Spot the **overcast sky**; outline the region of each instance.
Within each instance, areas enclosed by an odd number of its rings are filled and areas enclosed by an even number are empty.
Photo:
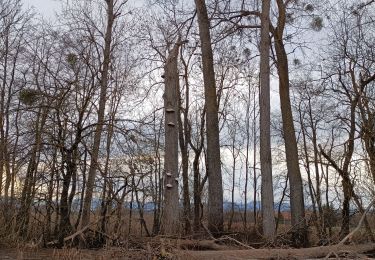
[[[26,8],[29,7],[34,7],[36,12],[37,12],[43,15],[44,17],[49,18],[53,18],[54,16],[55,11],[57,11],[58,10],[61,3],[61,0],[22,0]]]
[[[30,7],[34,7],[35,11],[39,13],[45,17],[50,19],[55,17],[55,12],[59,10],[61,5],[61,2],[67,0],[22,0],[23,3],[25,8]],[[135,0],[133,1],[129,1],[133,7],[140,7],[144,2],[144,0]]]

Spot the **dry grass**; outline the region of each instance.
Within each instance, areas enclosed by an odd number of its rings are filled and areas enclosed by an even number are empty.
[[[152,260],[161,259],[176,259],[176,253],[183,248],[182,244],[189,244],[189,239],[198,246],[190,247],[184,247],[190,250],[234,250],[245,249],[234,242],[227,239],[220,242],[213,242],[220,246],[213,249],[211,245],[206,248],[199,246],[205,242],[200,241],[208,238],[207,234],[203,232],[198,236],[185,236],[185,242],[181,242],[182,235],[173,239],[164,237],[145,237],[145,232],[142,227],[137,209],[133,211],[132,222],[129,233],[129,210],[125,209],[121,211],[122,220],[118,222],[116,214],[108,218],[107,233],[116,238],[116,243],[112,240],[107,240],[107,245],[99,250],[82,250],[65,248],[63,249],[49,249],[43,248],[43,233],[45,229],[43,219],[39,219],[31,218],[28,239],[18,237],[16,233],[8,231],[12,229],[12,223],[6,223],[0,216],[0,260],[5,259],[96,259],[100,260],[105,259],[148,259]],[[257,248],[269,247],[270,245],[265,244],[259,232],[261,226],[255,227],[252,223],[248,223],[247,230],[244,229],[242,219],[240,214],[236,213],[232,223],[231,230],[228,230],[221,235],[233,238],[242,243]],[[290,225],[284,223],[279,225],[280,242],[274,245],[280,248],[288,248],[287,232],[290,228]],[[150,212],[144,212],[144,218],[147,226],[150,232],[152,231],[153,219],[153,214]],[[361,229],[353,238],[354,243],[360,243],[365,242],[365,230]],[[309,237],[313,244],[318,242],[318,238],[315,227],[310,227],[309,232]],[[99,226],[94,224],[90,233],[94,237],[94,232]],[[354,215],[352,225],[357,224],[357,216]],[[338,234],[339,228],[334,226],[333,230],[335,234]],[[93,221],[97,220],[98,216],[92,216]],[[225,227],[228,227],[228,218],[226,218]],[[375,220],[374,214],[369,217]],[[375,221],[368,220],[374,225]]]
[[[29,244],[25,244],[21,247],[15,248],[0,249],[0,260],[4,259],[45,259],[68,260],[82,260],[91,259],[96,260],[119,259],[148,259],[152,260],[161,259],[175,259],[175,252],[178,247],[178,242],[175,240],[170,240],[158,237],[154,238],[143,238],[132,240],[128,240],[122,247],[113,247],[109,246],[96,250],[68,248],[58,249],[52,249],[40,248],[34,245]]]

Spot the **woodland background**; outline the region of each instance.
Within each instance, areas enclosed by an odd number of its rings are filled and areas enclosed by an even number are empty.
[[[44,245],[79,245],[89,247],[108,244],[119,245],[131,237],[165,235],[177,237],[208,234],[215,236],[236,233],[235,239],[244,243],[259,242],[286,243],[297,247],[338,241],[346,236],[364,213],[368,212],[361,239],[373,240],[373,216],[371,207],[374,196],[375,166],[375,60],[374,1],[294,0],[260,1],[256,0],[158,1],[87,0],[64,1],[54,19],[48,20],[23,4],[22,0],[0,0],[0,223],[1,243],[7,246],[30,241]]]

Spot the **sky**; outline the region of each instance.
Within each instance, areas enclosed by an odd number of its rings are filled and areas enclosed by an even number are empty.
[[[62,2],[65,2],[69,0],[21,0],[24,4],[24,8],[32,7],[36,10],[35,11],[43,16],[48,19],[54,19],[55,17],[55,12],[59,10]],[[135,0],[130,2],[133,4],[131,5],[136,7],[142,5],[144,2],[144,0]]]
[[[22,0],[23,3],[25,8],[32,7],[34,8],[36,12],[41,14],[46,18],[51,19],[54,17],[55,11],[57,11],[58,10],[62,0]]]

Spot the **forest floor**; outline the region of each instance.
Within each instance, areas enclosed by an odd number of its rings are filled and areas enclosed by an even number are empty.
[[[219,247],[215,249],[203,250],[206,245],[207,248],[212,246],[209,241],[190,241],[187,243],[183,242],[182,245],[187,245],[193,243],[204,245],[199,250],[176,248],[172,248],[171,245],[162,245],[156,248],[147,243],[145,247],[128,249],[121,247],[113,247],[104,249],[94,250],[62,249],[46,249],[28,248],[0,249],[0,260],[9,260],[13,259],[26,260],[52,259],[61,260],[83,260],[90,259],[95,260],[118,259],[146,259],[150,260],[165,259],[173,259],[188,260],[193,259],[202,260],[210,259],[225,260],[260,259],[312,259],[323,258],[327,259],[331,258],[336,259],[375,259],[375,243],[355,245],[346,245],[338,246],[336,245],[298,249],[284,248],[241,249],[234,247]]]

